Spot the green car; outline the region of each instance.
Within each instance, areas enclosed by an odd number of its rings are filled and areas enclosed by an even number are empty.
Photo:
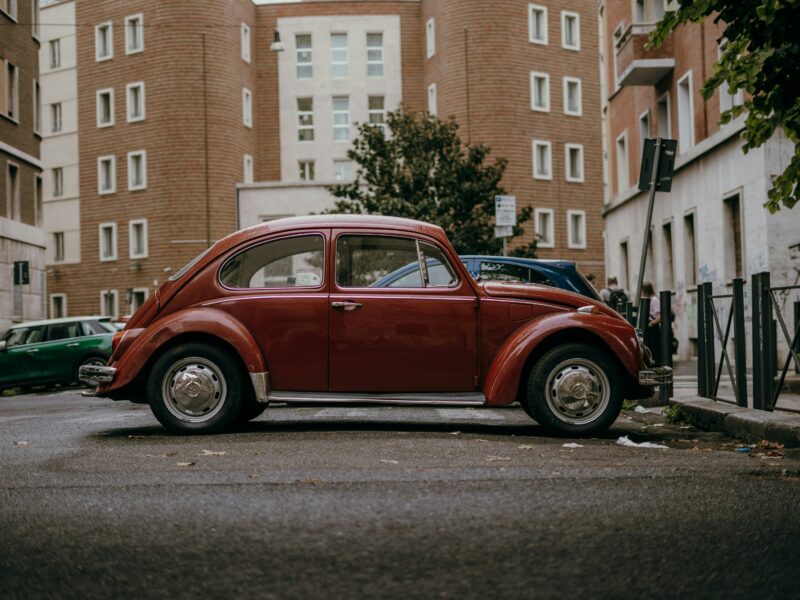
[[[112,352],[112,338],[117,329],[108,317],[73,317],[31,322],[15,325],[0,338],[0,391],[6,388],[20,387],[77,381],[79,367],[83,365],[105,365]]]

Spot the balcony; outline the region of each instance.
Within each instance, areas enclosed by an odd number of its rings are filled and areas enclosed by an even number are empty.
[[[673,50],[672,36],[668,37],[659,49],[646,49],[645,46],[649,39],[649,33],[655,29],[655,24],[643,23],[636,23],[629,26],[624,32],[616,44],[616,70],[617,80],[620,86],[654,86],[674,69],[675,65]]]

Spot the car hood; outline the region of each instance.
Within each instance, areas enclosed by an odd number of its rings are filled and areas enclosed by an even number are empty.
[[[612,317],[622,319],[621,315],[607,306],[603,303],[574,292],[548,286],[533,284],[524,284],[489,281],[478,283],[482,290],[490,297],[515,298],[548,302],[565,306],[575,309],[586,306],[597,306],[602,313]]]

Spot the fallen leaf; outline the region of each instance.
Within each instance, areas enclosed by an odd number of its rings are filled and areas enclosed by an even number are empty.
[[[449,433],[451,434],[449,435],[458,435],[462,432],[458,431],[454,431]]]
[[[531,445],[521,445],[517,447],[520,449],[535,449],[535,446]]]
[[[494,456],[488,456],[485,461],[510,461],[511,459],[510,457]]]
[[[561,445],[563,446],[561,447],[573,449],[576,448],[580,448],[584,447],[580,444],[574,443],[566,443]]]
[[[785,454],[781,451],[777,450],[769,450],[765,452],[758,454],[760,458],[783,458]]]
[[[399,464],[399,461],[388,459],[381,459],[380,463],[381,462],[383,463],[394,464]]]
[[[13,444],[17,446],[24,447],[30,446],[28,441],[13,441]]]
[[[178,461],[177,466],[193,466],[197,463],[193,462],[179,462]]]
[[[227,452],[225,451],[215,451],[207,450],[203,449],[198,455],[199,456],[221,456],[227,454]]]
[[[784,448],[784,444],[777,443],[775,442],[771,442],[767,440],[761,440],[758,445],[759,448],[774,450],[780,450]]]

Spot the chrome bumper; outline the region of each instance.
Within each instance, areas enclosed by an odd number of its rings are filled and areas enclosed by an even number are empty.
[[[658,385],[669,384],[673,382],[673,375],[672,368],[667,366],[659,366],[646,369],[640,370],[638,376],[639,384],[644,385]]]
[[[92,386],[96,386],[102,383],[109,383],[113,381],[117,370],[115,367],[92,365],[84,365],[79,368],[79,379],[83,382],[87,383]]]

